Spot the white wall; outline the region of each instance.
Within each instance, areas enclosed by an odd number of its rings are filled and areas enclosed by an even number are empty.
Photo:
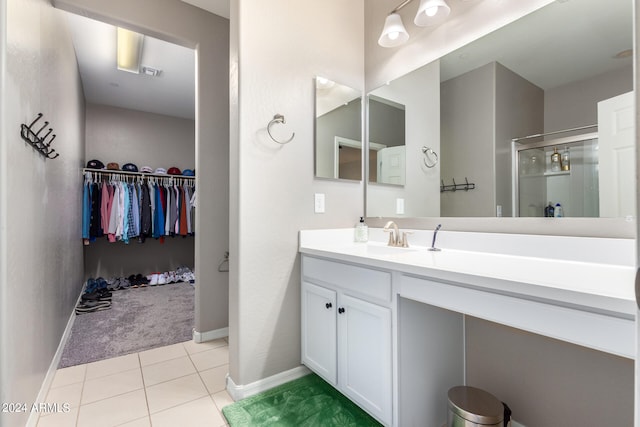
[[[363,30],[363,0],[292,1],[276,0],[267,2],[240,0],[231,4],[231,73],[231,248],[230,297],[230,375],[235,384],[244,385],[298,366],[300,362],[300,273],[298,249],[298,229],[352,226],[363,213],[363,185],[359,182],[339,182],[313,179],[313,156],[314,88],[310,83],[315,75],[321,75],[359,90],[363,89]],[[287,122],[280,131],[286,135],[296,131],[295,140],[282,147],[269,139],[265,127],[277,112],[283,114]],[[313,193],[324,193],[326,197],[326,214],[313,214]]]
[[[84,101],[72,43],[62,15],[45,0],[8,0],[0,2],[2,37],[1,113],[0,162],[0,379],[0,402],[23,402],[30,405],[36,398],[82,286],[82,269],[80,169],[84,159]],[[52,146],[61,154],[56,160],[45,160],[19,137],[20,124],[31,122],[40,111],[58,136]],[[29,413],[0,413],[0,426],[24,426]]]
[[[440,73],[439,62],[436,61],[376,89],[372,94],[405,106],[406,183],[402,187],[385,185],[367,184],[367,216],[396,216],[396,198],[404,199],[405,215],[409,217],[428,216],[440,216],[440,162],[433,168],[425,167],[422,147],[427,146],[440,155]]]
[[[196,49],[196,108],[195,151],[197,176],[198,206],[196,210],[196,227],[199,231],[195,237],[196,296],[195,328],[199,333],[226,328],[228,322],[228,275],[217,271],[218,261],[228,248],[229,146],[229,112],[228,108],[229,80],[228,56],[229,52],[229,21],[178,0],[131,1],[125,0],[104,1],[100,0],[52,0],[56,7],[116,25],[120,25],[157,38],[191,48]]]

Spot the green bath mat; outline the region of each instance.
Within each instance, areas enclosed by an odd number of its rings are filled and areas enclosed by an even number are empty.
[[[256,395],[239,401],[225,407],[222,411],[231,427],[265,426],[274,427],[313,427],[348,426],[353,427],[382,426],[378,422],[314,373]]]

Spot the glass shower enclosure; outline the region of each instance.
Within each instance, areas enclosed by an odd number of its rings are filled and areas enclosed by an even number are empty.
[[[535,142],[512,142],[513,172],[513,212],[516,217],[544,217],[548,211],[544,209],[551,204],[557,212],[557,205],[561,206],[562,217],[599,217],[598,158],[598,133],[595,132]]]

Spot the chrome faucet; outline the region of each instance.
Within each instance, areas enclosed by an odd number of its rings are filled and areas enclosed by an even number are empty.
[[[388,221],[386,225],[384,226],[383,230],[390,233],[389,237],[388,246],[397,247],[409,247],[407,236],[410,232],[403,232],[401,238],[399,229],[397,225],[394,221]]]
[[[438,224],[435,229],[433,234],[432,245],[430,248],[427,249],[430,251],[440,251],[441,249],[435,247],[436,237],[437,239],[437,234],[441,227],[441,224]]]

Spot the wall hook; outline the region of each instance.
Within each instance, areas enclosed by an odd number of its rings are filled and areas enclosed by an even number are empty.
[[[273,118],[268,124],[267,129],[267,131],[271,139],[275,142],[282,145],[286,144],[290,142],[294,139],[295,135],[295,132],[293,132],[290,138],[284,141],[280,141],[273,136],[271,132],[271,126],[276,123],[281,124],[285,124],[285,118],[284,116],[280,114],[276,114]]]
[[[56,136],[54,133],[48,141],[47,140],[53,131],[51,127],[43,136],[39,136],[45,128],[50,124],[46,120],[43,125],[36,131],[34,127],[37,122],[43,117],[43,113],[38,113],[37,117],[28,125],[24,124],[21,125],[21,130],[20,134],[22,139],[29,144],[39,153],[46,158],[50,159],[54,159],[58,157],[59,153],[54,154],[55,150],[50,148],[51,145]]]

